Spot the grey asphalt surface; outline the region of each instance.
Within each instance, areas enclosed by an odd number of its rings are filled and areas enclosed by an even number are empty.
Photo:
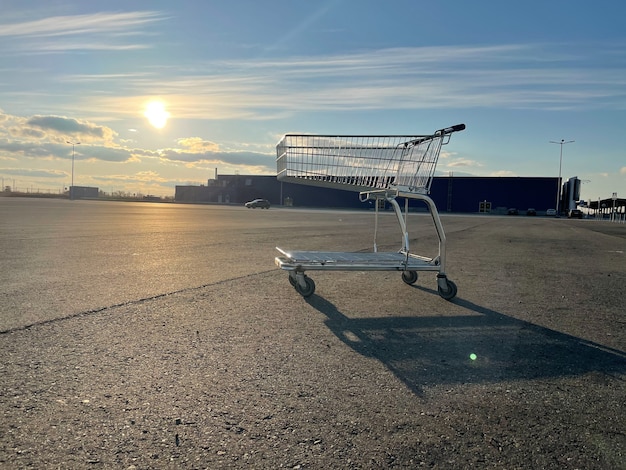
[[[396,272],[311,272],[318,288],[310,300],[300,297],[273,263],[274,247],[352,251],[372,249],[374,214],[366,212],[286,209],[250,210],[241,207],[0,198],[0,342],[1,372],[0,467],[13,468],[626,468],[626,330],[626,226],[604,222],[545,218],[443,215],[448,241],[448,276],[458,284],[459,296],[450,303],[437,296],[434,273],[422,273],[416,286],[405,285]],[[435,236],[427,214],[410,214],[412,246],[418,253],[433,254]],[[396,251],[400,237],[392,214],[382,215],[378,249]]]

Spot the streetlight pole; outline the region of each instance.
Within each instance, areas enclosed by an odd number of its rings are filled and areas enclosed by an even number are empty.
[[[561,183],[562,158],[563,150],[563,145],[575,142],[574,140],[566,141],[562,138],[560,142],[555,141],[551,141],[548,143],[559,144],[560,146],[560,155],[559,170],[559,174],[557,184],[558,185],[557,190],[556,208],[557,216],[558,218],[560,215],[560,210],[561,188],[562,184]]]
[[[79,145],[81,143],[79,142],[75,142],[67,141],[65,142],[72,145],[72,157],[71,176],[70,197],[70,199],[73,199],[74,187],[74,165],[75,149],[75,145]]]

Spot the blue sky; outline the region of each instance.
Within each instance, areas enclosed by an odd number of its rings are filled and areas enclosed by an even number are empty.
[[[468,130],[455,135],[440,157],[437,174],[492,176],[558,176],[560,146],[549,141],[576,141],[563,146],[562,178],[577,176],[583,181],[581,198],[590,200],[626,194],[626,2],[598,0],[591,2],[532,0],[524,2],[449,0],[445,2],[345,0],[288,0],[107,1],[2,0],[0,23],[0,176],[4,185],[58,192],[71,183],[72,146],[66,142],[76,142],[74,184],[114,191],[172,196],[176,184],[203,184],[215,174],[275,174],[275,144],[285,132],[356,134],[422,134],[463,122]],[[145,116],[148,105],[161,103],[161,116],[152,116],[159,129]]]

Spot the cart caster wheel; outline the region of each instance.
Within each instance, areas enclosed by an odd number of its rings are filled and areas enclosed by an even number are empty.
[[[454,298],[456,296],[457,292],[457,287],[455,283],[453,281],[446,279],[447,288],[448,289],[444,290],[440,287],[438,287],[438,292],[441,297],[446,300],[450,300]]]
[[[418,277],[418,273],[415,271],[403,271],[402,274],[402,279],[406,284],[411,285],[415,284],[416,281],[417,283]]]
[[[296,278],[289,275],[288,278],[289,282],[291,285],[291,286],[295,288],[297,284],[297,280]]]
[[[297,292],[301,295],[306,298],[311,296],[314,293],[315,289],[315,284],[313,280],[307,276],[304,277],[304,278],[306,285],[305,289],[302,287],[299,282],[296,282],[295,288]]]

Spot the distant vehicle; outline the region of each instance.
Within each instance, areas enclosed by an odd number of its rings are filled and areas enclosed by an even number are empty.
[[[568,214],[568,218],[575,218],[582,219],[583,217],[583,213],[581,210],[577,209],[571,209]]]
[[[250,208],[258,208],[269,209],[270,205],[269,201],[265,199],[255,199],[253,200],[245,203],[245,207]]]
[[[511,208],[507,210],[507,215],[518,215],[519,213],[519,211],[515,208]]]
[[[533,208],[528,208],[526,212],[526,215],[529,216],[536,216],[537,214],[535,209]]]
[[[556,209],[548,209],[546,212],[546,216],[556,216],[557,214]]]

